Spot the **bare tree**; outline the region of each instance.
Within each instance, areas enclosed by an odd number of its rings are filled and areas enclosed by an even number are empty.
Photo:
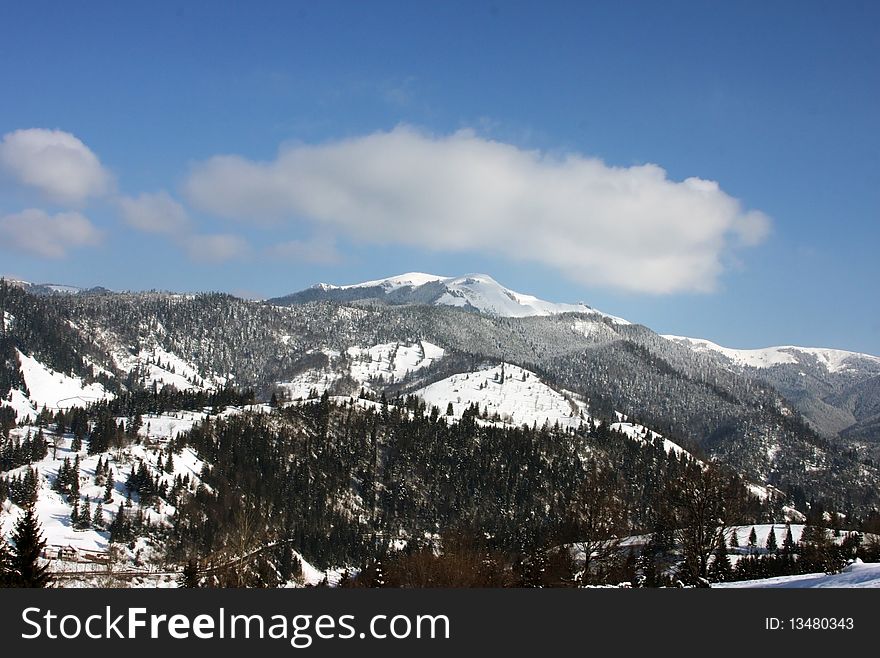
[[[616,494],[619,487],[615,474],[608,469],[600,469],[595,461],[591,460],[585,477],[579,489],[573,512],[574,528],[576,539],[573,543],[573,547],[579,554],[578,559],[584,571],[580,582],[591,583],[598,574],[603,564],[619,553],[621,540],[626,531],[625,510]]]
[[[680,481],[673,487],[672,500],[677,516],[676,540],[684,554],[686,575],[692,583],[706,581],[710,558],[714,552],[724,545],[726,523],[728,492],[731,485],[730,478],[716,465],[693,462],[688,467]]]

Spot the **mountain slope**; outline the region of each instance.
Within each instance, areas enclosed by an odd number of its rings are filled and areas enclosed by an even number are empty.
[[[819,433],[830,438],[842,437],[862,445],[880,443],[877,427],[880,412],[880,357],[866,354],[834,349],[785,346],[748,350],[726,348],[706,340],[673,336],[663,336],[671,341],[694,351],[718,359],[719,363],[764,381],[782,393]],[[876,458],[880,453],[871,446],[869,453]]]

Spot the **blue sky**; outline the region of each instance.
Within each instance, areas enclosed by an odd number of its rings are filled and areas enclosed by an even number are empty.
[[[876,37],[880,4],[861,2],[427,3],[86,3],[5,4],[0,19],[0,137],[0,272],[32,280],[127,289],[222,290],[259,297],[283,294],[320,281],[347,283],[415,270],[451,275],[484,271],[511,288],[555,301],[582,301],[663,332],[703,337],[737,348],[785,344],[837,347],[880,354],[880,258],[880,46]]]

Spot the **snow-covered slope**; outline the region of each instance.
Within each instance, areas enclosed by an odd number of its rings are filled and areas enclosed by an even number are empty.
[[[589,418],[585,404],[572,395],[568,396],[556,391],[545,384],[536,374],[515,365],[505,363],[475,371],[457,374],[416,391],[429,405],[437,406],[442,414],[446,412],[448,404],[452,403],[453,417],[458,418],[474,403],[492,419],[497,414],[500,421],[518,425],[524,424],[541,426],[546,422],[552,425],[558,422],[561,427],[576,427]]]
[[[197,365],[162,347],[159,341],[166,332],[159,322],[153,327],[144,327],[136,345],[127,344],[112,332],[101,327],[85,327],[81,331],[88,331],[98,345],[109,354],[115,366],[123,372],[136,372],[142,385],[146,388],[172,386],[179,390],[202,389],[212,389],[221,387],[227,382],[227,378],[214,374],[204,377]]]
[[[409,373],[427,367],[444,356],[444,349],[426,341],[421,341],[411,345],[393,343],[377,345],[367,349],[359,347],[351,347],[346,351],[352,362],[350,368],[351,375],[356,381],[364,382],[380,377],[387,382],[398,382]]]
[[[472,274],[456,277],[449,277],[417,272],[413,272],[386,278],[341,286],[321,283],[306,291],[273,301],[280,303],[293,303],[324,298],[341,300],[376,297],[394,303],[412,303],[464,307],[500,317],[520,317],[553,315],[570,312],[599,314],[619,324],[628,324],[626,320],[602,313],[583,303],[573,304],[547,302],[536,297],[508,289],[486,274]]]
[[[328,367],[308,369],[289,380],[277,383],[289,400],[305,399],[313,392],[320,394],[331,388],[346,375],[363,387],[371,388],[371,384],[377,381],[387,384],[399,382],[409,374],[430,366],[445,356],[445,349],[426,341],[420,341],[410,344],[397,342],[380,344],[369,347],[351,346],[344,353],[325,348],[320,350],[328,359]]]
[[[35,417],[37,412],[44,406],[51,411],[70,408],[110,398],[112,394],[108,393],[102,385],[95,383],[87,384],[81,379],[52,370],[34,358],[16,350],[20,365],[21,372],[30,395],[26,396],[22,391],[14,390],[10,392],[11,400],[4,400],[2,404],[12,407],[20,419],[28,416]]]
[[[670,335],[663,335],[666,339],[682,344],[697,352],[708,352],[720,354],[739,366],[746,366],[760,369],[785,364],[800,364],[806,359],[813,360],[831,374],[859,367],[859,362],[868,362],[880,367],[880,357],[866,354],[827,348],[808,348],[793,346],[779,346],[760,349],[734,349],[721,346],[708,340]]]

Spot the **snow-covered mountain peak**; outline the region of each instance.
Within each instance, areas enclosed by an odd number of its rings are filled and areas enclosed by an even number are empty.
[[[410,272],[401,275],[340,286],[323,283],[318,284],[309,289],[308,295],[298,294],[283,299],[301,298],[307,301],[315,300],[316,295],[332,299],[337,297],[341,299],[363,298],[359,291],[369,295],[372,289],[379,288],[383,291],[377,296],[393,303],[413,303],[462,307],[501,317],[520,317],[553,315],[570,312],[599,314],[618,324],[630,324],[623,319],[603,313],[583,303],[572,304],[548,302],[532,295],[517,292],[507,288],[487,274],[473,273],[455,277],[449,277],[419,272]]]
[[[429,283],[449,280],[449,277],[419,272],[410,272],[381,279],[340,286],[338,288],[343,289],[360,288],[381,287],[389,291],[404,287],[418,287]]]

